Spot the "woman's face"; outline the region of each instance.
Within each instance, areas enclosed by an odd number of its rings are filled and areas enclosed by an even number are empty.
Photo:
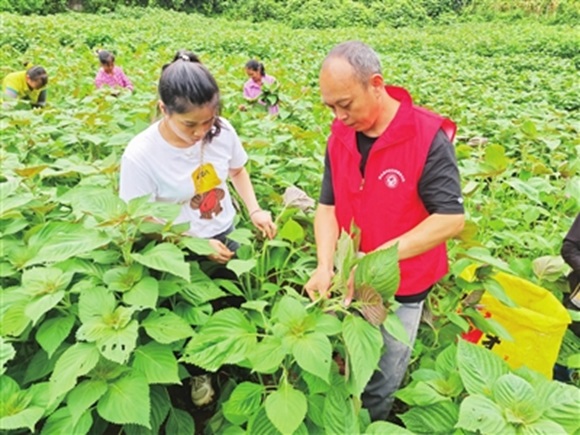
[[[261,75],[259,71],[250,69],[251,68],[246,68],[246,73],[254,82],[259,83],[261,80]]]
[[[35,80],[31,79],[27,74],[26,79],[27,84],[31,90],[37,90],[41,88],[42,88],[42,80]]]
[[[188,112],[182,113],[175,113],[169,114],[163,102],[160,102],[160,108],[164,115],[164,119],[168,128],[186,146],[192,145],[203,139],[213,126],[216,116],[216,103],[208,103],[202,106],[193,106]]]
[[[110,61],[102,65],[102,67],[105,73],[110,74],[114,73],[113,72],[114,66],[114,61]]]

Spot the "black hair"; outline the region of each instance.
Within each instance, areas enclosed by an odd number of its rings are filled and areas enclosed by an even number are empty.
[[[177,113],[181,114],[189,111],[192,107],[200,107],[209,104],[214,104],[216,108],[216,117],[212,128],[203,140],[209,141],[220,133],[222,126],[219,119],[220,103],[220,93],[216,80],[205,66],[201,64],[196,56],[197,61],[192,61],[193,56],[188,56],[189,60],[181,56],[175,55],[177,59],[163,67],[158,86],[159,96],[165,107],[168,114]]]
[[[263,63],[258,62],[257,60],[251,59],[246,63],[245,68],[248,69],[255,71],[258,71],[263,78],[266,75],[265,70]]]
[[[183,49],[177,51],[172,60],[172,61],[162,66],[162,72],[169,66],[175,62],[179,60],[186,62],[197,63],[201,64],[201,61],[197,55],[191,51]]]
[[[106,65],[112,62],[114,62],[115,58],[115,57],[111,52],[104,50],[97,50],[97,54],[100,62],[102,65]]]
[[[33,66],[27,69],[26,74],[32,81],[41,83],[41,87],[45,87],[48,82],[48,76],[46,70],[41,66]]]
[[[172,61],[173,62],[177,61],[178,60],[182,60],[188,62],[197,63],[201,63],[200,59],[199,58],[196,54],[191,51],[183,49],[177,51]]]

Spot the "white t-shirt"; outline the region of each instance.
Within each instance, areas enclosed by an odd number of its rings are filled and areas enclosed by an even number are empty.
[[[120,176],[120,196],[124,201],[150,194],[153,201],[181,204],[181,211],[175,223],[190,222],[190,234],[198,237],[211,238],[225,231],[233,224],[235,213],[226,181],[229,170],[243,167],[247,161],[248,157],[234,129],[228,121],[220,117],[222,125],[221,133],[203,146],[201,140],[188,148],[178,148],[165,141],[159,131],[160,120],[153,124],[130,141],[122,156]],[[202,145],[204,167],[200,169]]]

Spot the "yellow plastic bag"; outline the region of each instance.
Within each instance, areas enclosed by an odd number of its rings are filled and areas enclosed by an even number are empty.
[[[514,341],[509,341],[492,335],[488,335],[476,329],[465,334],[464,338],[475,343],[488,348],[500,356],[514,369],[524,365],[545,375],[548,379],[552,379],[552,371],[558,355],[563,337],[567,327],[571,322],[571,318],[564,307],[551,292],[524,279],[502,272],[494,273],[491,277],[499,282],[507,294],[518,306],[513,308],[505,305],[486,291],[483,295],[477,307],[484,317],[491,318],[501,324],[509,333]],[[472,282],[475,278],[476,265],[468,267],[461,275],[462,278]]]

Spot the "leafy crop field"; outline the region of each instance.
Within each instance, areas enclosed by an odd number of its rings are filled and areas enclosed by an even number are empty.
[[[569,385],[549,380],[531,369],[512,370],[500,357],[457,338],[473,325],[502,338],[510,333],[472,308],[482,288],[509,303],[510,299],[483,266],[473,282],[458,277],[468,265],[488,265],[546,287],[560,300],[567,289],[566,268],[558,256],[562,240],[580,207],[580,30],[572,26],[547,26],[532,22],[465,24],[422,28],[298,30],[281,25],[234,22],[157,10],[127,10],[115,15],[2,16],[2,77],[27,60],[45,66],[49,74],[48,106],[44,110],[10,109],[1,112],[0,257],[1,306],[0,311],[0,430],[49,434],[120,433],[132,434],[251,433],[578,433],[578,374]],[[320,62],[334,43],[356,38],[371,44],[380,55],[387,82],[408,88],[416,102],[455,119],[459,128],[456,149],[461,172],[468,222],[460,239],[450,242],[451,272],[430,295],[409,371],[390,422],[371,423],[358,398],[376,364],[382,339],[376,326],[341,305],[340,294],[323,304],[313,304],[299,293],[315,264],[312,213],[284,202],[284,190],[295,185],[316,199],[322,175],[322,163],[331,114],[320,102],[317,80]],[[215,75],[222,90],[222,113],[236,128],[250,156],[249,169],[261,204],[274,210],[280,231],[275,241],[264,241],[250,230],[243,211],[234,236],[243,246],[228,267],[238,278],[233,281],[215,277],[210,263],[190,257],[209,253],[206,242],[180,237],[180,226],[154,224],[145,220],[150,215],[173,219],[175,208],[136,200],[126,205],[116,197],[119,159],[128,141],[156,118],[156,83],[161,68],[180,47],[194,50]],[[275,119],[258,110],[240,111],[245,61],[258,57],[280,82],[280,115]],[[98,48],[110,49],[135,85],[135,92],[115,96],[92,85],[98,64],[94,51]],[[214,371],[219,397],[215,407],[197,412],[189,401],[189,363]],[[577,370],[580,366],[580,343],[573,334],[567,333],[557,361]],[[243,305],[214,312],[213,301],[231,295],[242,299]],[[397,318],[387,315],[385,326],[397,335]],[[384,274],[392,277],[398,272],[391,256]],[[344,374],[333,357],[347,366]]]

